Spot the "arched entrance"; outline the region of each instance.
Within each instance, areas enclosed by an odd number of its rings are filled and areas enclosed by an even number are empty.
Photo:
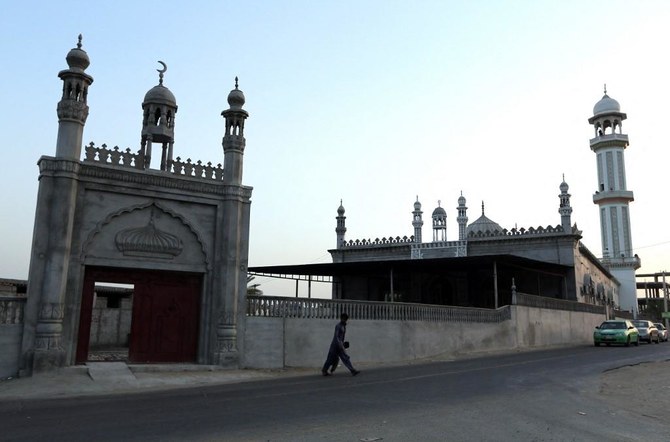
[[[141,363],[161,363],[196,362],[200,319],[202,275],[191,273],[129,269],[105,267],[86,267],[83,288],[76,357],[76,364],[82,364],[88,361],[95,283],[134,284],[132,308],[132,317],[128,342],[128,362]]]

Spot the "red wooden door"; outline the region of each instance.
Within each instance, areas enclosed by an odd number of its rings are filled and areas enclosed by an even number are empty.
[[[172,278],[157,278],[153,277],[135,284],[129,353],[129,361],[134,362],[195,362],[197,356],[200,298],[200,279],[192,277]]]

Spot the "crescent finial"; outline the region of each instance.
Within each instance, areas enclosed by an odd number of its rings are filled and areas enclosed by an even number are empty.
[[[156,69],[159,74],[159,84],[162,85],[163,81],[163,77],[165,72],[167,71],[167,67],[165,63],[162,61],[158,61],[158,63],[162,65],[163,69]]]

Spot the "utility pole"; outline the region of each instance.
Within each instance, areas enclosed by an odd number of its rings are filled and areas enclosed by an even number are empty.
[[[663,282],[664,304],[664,311],[667,315],[668,309],[668,289],[666,283],[665,277],[666,273],[664,270],[662,274]],[[669,326],[669,318],[665,317],[665,324],[666,330]]]

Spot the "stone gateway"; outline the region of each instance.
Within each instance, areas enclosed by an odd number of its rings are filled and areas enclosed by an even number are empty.
[[[59,126],[55,157],[44,156],[39,159],[39,183],[20,362],[21,376],[87,361],[96,283],[128,284],[134,287],[127,358],[132,362],[186,362],[237,367],[244,343],[237,335],[238,324],[244,320],[243,304],[246,288],[251,187],[242,185],[243,157],[245,147],[244,124],[248,114],[243,108],[245,98],[235,78],[235,87],[228,96],[229,109],[224,110],[223,165],[181,159],[174,144],[175,117],[178,109],[175,97],[163,83],[167,65],[159,70],[159,83],[148,91],[142,104],[141,145],[137,151],[90,143],[82,150],[83,129],[89,112],[87,96],[94,79],[85,72],[90,63],[79,36],[78,45],[66,55],[68,68],[58,74],[63,82],[62,98],[57,107]],[[158,144],[161,150],[152,156],[153,144]]]

